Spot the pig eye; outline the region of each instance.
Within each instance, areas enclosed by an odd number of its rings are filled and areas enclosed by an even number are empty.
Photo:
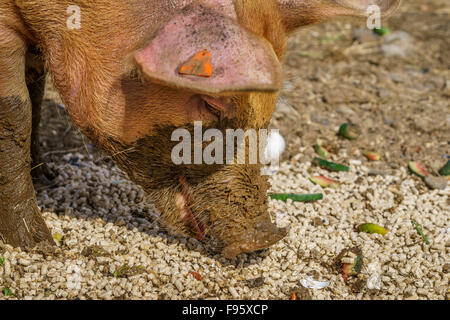
[[[213,97],[201,95],[202,96],[199,96],[200,100],[201,108],[206,111],[220,122],[223,118],[223,109],[221,105],[217,99],[213,98]]]
[[[206,107],[210,113],[211,113],[215,116],[216,116],[218,120],[221,120],[221,111],[216,107],[209,103],[203,99],[202,100],[203,102]]]
[[[217,98],[205,95],[202,95],[201,98],[204,102],[204,105],[210,114],[214,115],[219,121],[221,121],[226,118],[228,119],[232,119],[236,117],[237,108],[236,107],[236,103],[234,103],[232,99],[228,98]]]

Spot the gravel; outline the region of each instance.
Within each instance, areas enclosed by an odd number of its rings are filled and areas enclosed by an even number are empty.
[[[60,233],[63,239],[54,249],[42,247],[26,252],[1,244],[0,255],[5,260],[0,269],[0,287],[10,288],[13,294],[8,299],[287,299],[300,287],[300,281],[312,276],[315,281],[331,282],[326,288],[320,290],[304,288],[306,297],[316,299],[444,299],[448,291],[449,272],[450,224],[448,217],[448,190],[428,190],[421,180],[411,175],[405,167],[393,171],[393,176],[368,176],[369,169],[360,161],[352,161],[351,172],[332,174],[342,183],[337,189],[324,189],[311,183],[308,178],[313,174],[331,174],[311,164],[298,162],[300,155],[281,163],[279,172],[271,177],[272,192],[324,193],[324,200],[308,204],[270,200],[270,212],[279,227],[290,226],[290,233],[285,239],[268,250],[239,256],[232,260],[224,259],[207,244],[191,239],[172,237],[163,232],[154,208],[145,202],[145,195],[141,189],[125,179],[122,173],[111,164],[97,164],[88,156],[81,154],[68,154],[52,167],[59,172],[57,187],[44,189],[38,192],[38,201],[43,210],[45,219],[53,234]],[[364,269],[356,276],[350,276],[346,284],[334,262],[343,249],[359,247],[364,257]],[[385,236],[361,233],[355,230],[356,225],[368,222],[377,223],[391,230]],[[411,223],[411,218],[419,222],[431,244],[426,245]],[[203,278],[198,281],[191,271],[199,273]]]

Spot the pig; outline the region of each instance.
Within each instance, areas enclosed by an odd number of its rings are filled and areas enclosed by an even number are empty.
[[[282,64],[287,35],[301,27],[337,16],[365,16],[368,5],[377,5],[384,16],[394,12],[401,0],[95,0],[51,0],[1,0],[0,5],[0,237],[5,243],[26,248],[53,240],[37,205],[32,178],[48,181],[55,177],[45,164],[40,166],[39,137],[40,106],[44,89],[45,74],[49,73],[73,121],[86,136],[111,157],[130,179],[142,187],[160,212],[169,233],[202,239],[207,235],[216,241],[222,254],[229,258],[269,247],[283,238],[287,231],[274,225],[269,215],[266,193],[269,187],[267,177],[261,174],[261,164],[173,164],[171,150],[174,144],[170,136],[175,129],[184,128],[192,133],[194,121],[201,121],[204,129],[263,129],[268,127],[282,84]],[[180,70],[200,52],[210,55],[208,74],[183,74]]]

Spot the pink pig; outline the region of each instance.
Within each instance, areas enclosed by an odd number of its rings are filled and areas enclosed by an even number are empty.
[[[28,247],[43,241],[52,241],[36,202],[29,166],[40,163],[38,129],[45,72],[49,72],[73,120],[83,133],[112,156],[118,166],[147,191],[150,200],[156,205],[169,231],[201,239],[207,234],[216,239],[226,257],[266,248],[283,238],[287,231],[273,225],[267,210],[267,179],[260,174],[261,164],[175,165],[171,158],[171,133],[179,127],[192,131],[194,121],[202,121],[204,129],[262,129],[268,126],[282,82],[281,64],[285,50],[286,35],[300,27],[336,16],[365,16],[369,5],[377,5],[384,16],[390,13],[399,5],[400,0],[110,0],[73,0],[69,2],[64,0],[2,0],[0,4],[0,239],[15,246]],[[205,48],[211,56],[212,75],[208,76],[181,74],[179,69]],[[52,178],[51,173],[44,165],[32,172],[44,181]],[[70,28],[70,19],[78,20],[78,24]]]

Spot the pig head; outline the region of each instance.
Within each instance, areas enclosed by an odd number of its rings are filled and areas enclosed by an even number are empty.
[[[267,177],[260,175],[261,164],[174,164],[170,153],[176,143],[171,138],[173,131],[182,127],[192,133],[194,121],[202,121],[203,129],[216,128],[223,132],[228,129],[263,129],[268,127],[282,82],[281,63],[285,49],[286,33],[301,26],[339,15],[364,15],[368,5],[378,4],[384,12],[390,11],[400,1],[378,0],[197,0],[168,0],[94,1],[75,0],[70,3],[79,6],[81,18],[79,29],[67,29],[67,1],[48,1],[16,1],[29,32],[29,39],[42,49],[45,61],[52,74],[55,85],[65,102],[74,121],[85,134],[113,157],[118,166],[147,191],[149,198],[159,210],[167,229],[175,233],[202,239],[208,234],[217,240],[225,256],[232,257],[242,252],[250,252],[268,247],[284,237],[287,230],[277,228],[272,222],[267,210]]]

